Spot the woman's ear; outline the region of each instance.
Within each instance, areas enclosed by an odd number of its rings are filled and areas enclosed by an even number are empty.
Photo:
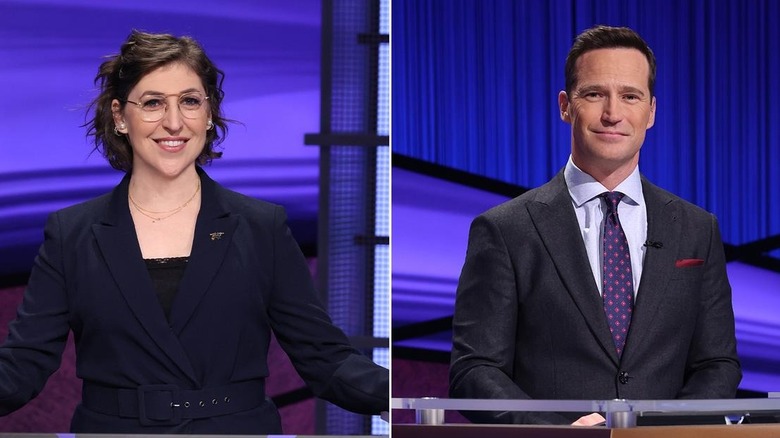
[[[120,102],[116,99],[114,99],[111,104],[112,115],[114,120],[115,126],[114,130],[118,132],[123,134],[127,134],[127,127],[123,116],[121,112],[121,107]]]

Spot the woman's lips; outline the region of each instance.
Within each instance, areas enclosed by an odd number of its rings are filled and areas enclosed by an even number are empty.
[[[171,151],[177,151],[183,148],[188,140],[185,139],[159,139],[155,140],[164,150]]]

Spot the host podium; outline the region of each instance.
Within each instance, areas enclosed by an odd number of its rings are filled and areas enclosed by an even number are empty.
[[[762,418],[774,421],[780,417],[780,398],[751,399],[699,400],[495,400],[416,398],[398,398],[392,400],[392,409],[413,409],[416,413],[417,424],[392,424],[392,436],[400,438],[433,437],[451,438],[468,437],[489,437],[493,438],[526,436],[531,437],[595,438],[708,437],[780,437],[780,423],[756,424],[739,424],[746,418]],[[501,425],[443,424],[444,410],[489,411],[565,412],[600,412],[607,420],[606,426],[583,427],[536,425]],[[722,418],[722,424],[653,426],[637,426],[637,418],[687,418],[705,415],[710,418]]]

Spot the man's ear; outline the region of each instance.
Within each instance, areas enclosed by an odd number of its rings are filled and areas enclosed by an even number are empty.
[[[651,99],[650,110],[650,114],[646,128],[647,129],[651,128],[654,125],[656,108],[656,98],[654,95]]]
[[[560,116],[563,121],[570,124],[571,122],[571,115],[569,109],[570,105],[569,104],[569,100],[566,92],[562,90],[558,95],[558,104],[560,112]]]

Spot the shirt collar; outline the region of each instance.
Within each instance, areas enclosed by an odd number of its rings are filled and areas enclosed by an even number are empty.
[[[571,154],[564,170],[564,177],[571,197],[576,207],[580,207],[587,202],[608,190],[591,176],[580,169],[574,164],[571,156]],[[638,166],[636,166],[632,173],[613,190],[618,191],[626,195],[623,200],[634,205],[642,205],[644,202],[641,180]]]

